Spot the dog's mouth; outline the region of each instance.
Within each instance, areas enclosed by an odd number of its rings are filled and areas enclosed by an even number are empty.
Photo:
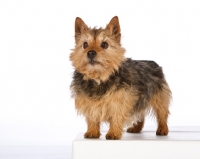
[[[99,62],[93,59],[92,59],[87,62],[91,65],[95,65],[100,63]]]

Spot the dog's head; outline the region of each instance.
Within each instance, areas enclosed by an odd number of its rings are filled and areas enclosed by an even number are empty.
[[[121,37],[119,21],[117,15],[111,19],[109,23],[105,29],[101,28],[89,28],[84,22],[81,18],[77,17],[75,21],[75,40],[76,44],[75,47],[70,55],[70,59],[72,63],[76,70],[84,75],[84,80],[93,79],[98,82],[106,81],[113,72],[118,70],[118,68],[121,63],[125,58],[124,57],[125,49],[121,47],[120,41]]]

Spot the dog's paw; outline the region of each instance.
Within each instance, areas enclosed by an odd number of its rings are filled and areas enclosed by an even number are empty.
[[[93,132],[87,132],[84,134],[84,138],[99,138],[101,134],[100,133],[100,132],[95,133]]]
[[[135,133],[134,127],[129,127],[127,130],[128,133]]]
[[[127,130],[128,133],[140,133],[141,131],[141,129],[137,129],[137,127],[129,127]]]
[[[121,139],[122,134],[118,134],[113,132],[108,132],[106,135],[106,139],[109,140],[116,140]]]
[[[128,128],[127,131],[129,133],[140,133],[142,131],[144,124],[144,119],[140,120],[142,121],[138,121],[138,122],[133,124],[133,126]]]
[[[168,135],[168,133],[169,131],[167,126],[163,127],[158,127],[157,132],[156,130],[156,135],[164,136]]]

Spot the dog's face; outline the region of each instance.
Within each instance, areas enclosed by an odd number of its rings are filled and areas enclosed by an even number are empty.
[[[119,66],[124,59],[124,55],[125,51],[121,46],[120,41],[121,37],[120,28],[118,17],[114,16],[104,30],[101,28],[98,29],[94,28],[90,28],[85,24],[81,18],[77,17],[75,21],[75,40],[76,44],[74,49],[70,56],[70,61],[71,59],[73,65],[77,71],[83,74],[85,80],[93,79],[99,83],[101,81],[106,81],[113,72],[118,69]]]

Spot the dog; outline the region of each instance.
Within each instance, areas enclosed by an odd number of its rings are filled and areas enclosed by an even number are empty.
[[[105,28],[92,28],[88,27],[82,19],[77,16],[75,20],[75,46],[70,55],[70,60],[75,69],[72,82],[70,87],[72,94],[72,96],[75,100],[75,106],[78,113],[85,116],[87,124],[87,131],[84,135],[85,138],[99,138],[101,134],[100,131],[100,124],[103,122],[109,123],[109,129],[105,137],[110,140],[114,140],[121,139],[126,123],[132,122],[132,126],[127,129],[127,132],[132,133],[140,133],[144,125],[146,115],[150,113],[156,117],[158,126],[156,133],[156,135],[167,135],[169,130],[168,129],[167,121],[169,113],[169,107],[171,99],[171,91],[166,81],[161,67],[157,63],[153,61],[137,60],[133,60],[124,56],[125,50],[121,45],[121,31],[118,17],[114,16],[110,21]]]

